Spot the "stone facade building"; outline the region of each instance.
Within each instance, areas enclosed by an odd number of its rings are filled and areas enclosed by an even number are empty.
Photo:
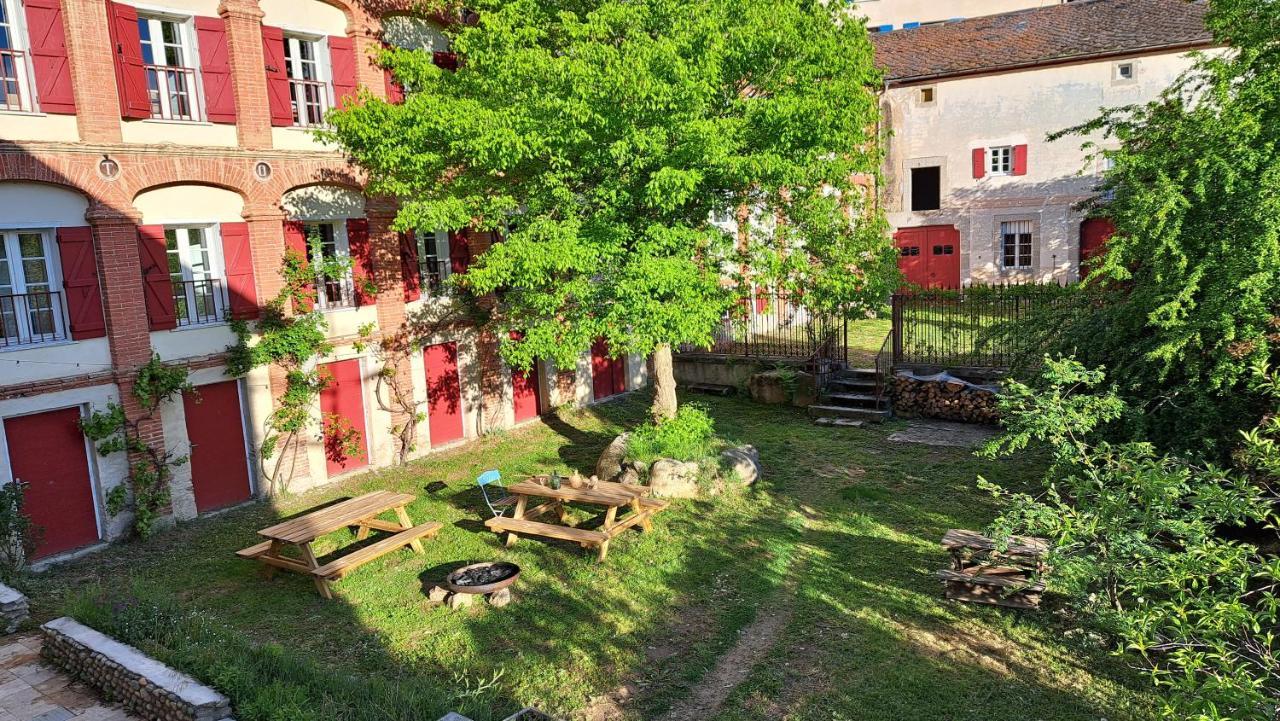
[[[383,98],[397,92],[370,55],[382,42],[431,49],[442,66],[453,62],[439,24],[404,14],[412,3],[324,0],[0,0],[0,482],[26,481],[28,511],[44,532],[37,559],[63,557],[122,535],[129,518],[106,513],[106,495],[128,479],[125,453],[100,457],[79,431],[76,419],[117,401],[135,421],[143,415],[131,392],[137,369],[154,356],[187,367],[199,392],[162,407],[160,416],[142,420],[142,436],[152,445],[192,458],[173,478],[171,517],[183,520],[264,494],[257,458],[264,422],[284,388],[283,372],[263,367],[237,379],[226,376],[226,348],[235,342],[227,318],[253,319],[283,285],[279,269],[287,247],[307,252],[307,238],[319,235],[324,255],[352,258],[352,277],[319,284],[318,301],[337,350],[323,361],[335,381],[322,395],[305,452],[297,454],[292,491],[326,483],[346,474],[394,462],[396,413],[380,410],[373,396],[378,363],[355,343],[371,328],[373,341],[400,328],[407,315],[444,309],[452,303],[440,284],[494,242],[488,233],[426,228],[409,235],[391,231],[395,203],[363,194],[361,174],[311,134],[327,109],[362,87]],[[610,359],[603,347],[570,370],[540,364],[531,374],[514,373],[499,360],[495,339],[460,321],[440,326],[423,351],[394,369],[424,405],[416,453],[423,454],[534,418],[561,403],[588,403],[645,383],[643,358]],[[322,441],[322,415],[339,416],[360,432],[363,453],[335,458]]]

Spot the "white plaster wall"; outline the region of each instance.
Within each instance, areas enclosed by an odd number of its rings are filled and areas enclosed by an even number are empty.
[[[251,370],[242,381],[242,385],[251,457],[250,467],[252,477],[256,479],[255,488],[260,496],[272,491],[264,477],[260,450],[265,434],[265,424],[274,407],[269,382],[269,367],[262,366]]]
[[[162,404],[160,411],[166,449],[175,457],[185,457],[189,459],[191,446],[186,427],[183,397],[179,396]],[[178,520],[187,520],[197,517],[198,513],[194,494],[191,465],[187,462],[173,468],[170,483],[171,504],[174,518]]]
[[[1154,98],[1191,64],[1186,55],[1166,54],[942,81],[932,85],[936,99],[931,103],[920,102],[920,85],[891,88],[882,99],[885,121],[891,129],[884,198],[888,218],[893,228],[955,224],[962,236],[962,281],[1073,280],[1076,276],[1080,214],[1071,207],[1092,194],[1100,175],[1081,146],[1088,138],[1068,137],[1050,144],[1047,134],[1094,118],[1102,108],[1144,102]],[[1036,220],[1038,241],[1031,270],[1007,271],[999,267],[996,236],[1001,218]],[[1028,144],[1028,171],[1026,175],[972,177],[972,151],[977,147]],[[910,211],[910,167],[937,165],[942,167],[941,210],[921,212]],[[1134,80],[1116,80],[1116,62],[1133,63]]]
[[[328,185],[313,185],[291,190],[285,193],[281,202],[283,208],[291,220],[317,221],[359,218],[364,217],[364,196],[357,191],[344,187]]]
[[[214,147],[235,147],[239,144],[235,124],[157,120],[146,120],[121,120],[121,134],[123,142],[128,144],[157,145],[167,144]]]
[[[405,15],[394,15],[382,17],[383,40],[389,44],[401,48],[446,51],[448,47],[448,39],[439,25],[424,18]]]
[[[960,18],[975,17],[1004,13],[1016,10],[1061,4],[1062,0],[859,0],[851,4],[850,12],[868,18],[868,26],[892,24],[896,30],[908,22],[930,22]]]
[[[278,150],[329,152],[337,150],[336,146],[322,142],[309,129],[293,127],[272,127],[273,149]]]
[[[31,113],[0,113],[0,138],[16,141],[79,142],[77,121],[75,115]]]
[[[0,351],[0,374],[5,385],[16,385],[104,371],[111,369],[110,347],[107,338],[97,338],[79,341],[70,340],[53,344],[45,344]]]
[[[86,408],[90,411],[106,411],[108,404],[119,400],[118,390],[113,383],[0,401],[0,419],[72,407]],[[103,457],[86,442],[86,449],[102,537],[106,540],[118,539],[128,532],[130,520],[126,512],[110,519],[105,512],[105,496],[111,489],[128,481],[128,464],[126,454],[122,452]],[[7,456],[7,442],[4,436],[3,423],[0,423],[0,485],[13,480]]]
[[[377,308],[373,305],[366,305],[354,308],[340,308],[328,311],[323,311],[324,318],[328,326],[326,337],[331,339],[342,338],[352,338],[358,336],[360,327],[372,324],[376,327],[377,319]]]
[[[594,402],[593,377],[592,370],[591,355],[589,351],[578,357],[575,373],[575,395],[572,401],[575,405],[581,407]]]
[[[629,391],[639,389],[648,386],[650,381],[650,377],[647,360],[642,354],[630,354],[627,358],[627,387]]]
[[[237,222],[242,222],[244,202],[238,193],[221,188],[197,185],[174,185],[141,192],[134,200],[134,206],[142,215],[142,224]]]
[[[280,27],[287,30],[325,35],[345,36],[348,23],[345,13],[337,7],[318,0],[260,0],[259,7],[264,13],[262,24]]]
[[[13,182],[0,182],[0,208],[4,209],[0,217],[0,228],[19,228],[23,227],[46,228],[65,226],[86,226],[85,213],[88,208],[88,202],[84,195],[69,189],[46,184]],[[5,135],[0,126],[0,137],[10,137]]]
[[[224,352],[227,348],[236,344],[237,340],[229,325],[225,324],[178,328],[171,330],[154,331],[150,334],[152,348],[165,361],[188,358],[196,358]]]

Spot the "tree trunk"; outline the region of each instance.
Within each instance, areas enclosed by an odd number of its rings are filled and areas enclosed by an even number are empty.
[[[671,345],[663,343],[656,347],[653,356],[653,360],[655,379],[655,395],[651,411],[654,420],[659,423],[672,418],[676,415],[677,407],[676,384],[674,376],[672,350]]]

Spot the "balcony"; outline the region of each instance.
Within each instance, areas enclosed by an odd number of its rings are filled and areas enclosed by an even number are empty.
[[[313,80],[290,79],[290,94],[295,127],[317,127],[323,125],[324,115],[330,107],[329,87],[327,83]]]
[[[0,295],[0,349],[9,349],[67,340],[67,324],[61,292],[39,291],[25,294]]]
[[[148,84],[152,117],[156,119],[184,121],[195,121],[201,119],[197,101],[195,69],[191,68],[171,66],[145,65],[144,69]]]
[[[27,56],[23,51],[8,49],[0,49],[0,111],[27,111],[32,110],[29,96],[23,92],[28,74]]]
[[[174,295],[174,308],[177,327],[190,327],[215,324],[225,322],[227,316],[228,300],[225,286],[221,279],[201,279],[173,283]]]

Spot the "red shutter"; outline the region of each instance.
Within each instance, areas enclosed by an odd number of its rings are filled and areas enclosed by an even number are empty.
[[[405,99],[405,93],[403,87],[395,79],[394,75],[390,69],[384,70],[384,79],[385,91],[387,102],[394,104],[402,104]]]
[[[985,176],[986,160],[986,148],[975,148],[972,152],[972,177],[979,180]]]
[[[337,107],[346,107],[344,100],[355,98],[357,86],[356,57],[353,40],[347,37],[329,36],[328,41],[330,55],[333,89]]]
[[[36,82],[36,87],[40,110],[47,113],[60,114],[74,114],[76,110],[66,46],[60,0],[25,0],[25,10],[30,46],[30,55]]]
[[[450,269],[452,274],[462,274],[466,272],[471,261],[471,255],[468,240],[468,231],[464,230],[449,233],[449,251]]]
[[[352,268],[356,305],[361,306],[376,303],[376,294],[368,291],[366,287],[373,277],[374,271],[372,248],[369,238],[369,227],[367,219],[348,219],[347,224],[348,250],[353,262]]]
[[[107,6],[110,38],[113,45],[115,70],[122,118],[143,119],[151,117],[151,101],[143,61],[136,9],[131,6],[109,2]]]
[[[413,231],[399,232],[399,237],[401,268],[405,302],[417,301],[421,296],[421,287],[416,240]]]
[[[1012,174],[1016,176],[1026,175],[1028,163],[1028,146],[1024,144],[1014,146],[1013,151],[1013,163]]]
[[[275,126],[287,127],[294,125],[289,83],[284,54],[284,38],[282,29],[263,25],[262,28],[264,56],[271,124]]]
[[[105,336],[105,325],[92,228],[86,227],[62,227],[57,229],[56,236],[69,318],[71,335],[75,341]]]
[[[207,119],[214,123],[236,123],[236,110],[228,53],[226,23],[220,18],[196,16],[194,22],[198,42]]]
[[[298,255],[305,261],[308,257],[306,230],[304,224],[298,221],[284,221],[283,229],[286,251],[292,251]],[[295,310],[302,312],[309,312],[315,305],[310,299],[299,303]],[[307,284],[307,290],[314,294],[314,284]]]
[[[164,227],[160,225],[138,226],[139,250],[142,272],[144,297],[151,330],[164,330],[176,327],[176,318],[173,287],[170,272]]]
[[[452,71],[456,71],[459,66],[459,60],[457,54],[452,52],[437,51],[433,53],[433,63],[440,68]]]
[[[248,226],[247,223],[221,223],[220,229],[230,313],[232,317],[238,319],[252,319],[259,315]]]

